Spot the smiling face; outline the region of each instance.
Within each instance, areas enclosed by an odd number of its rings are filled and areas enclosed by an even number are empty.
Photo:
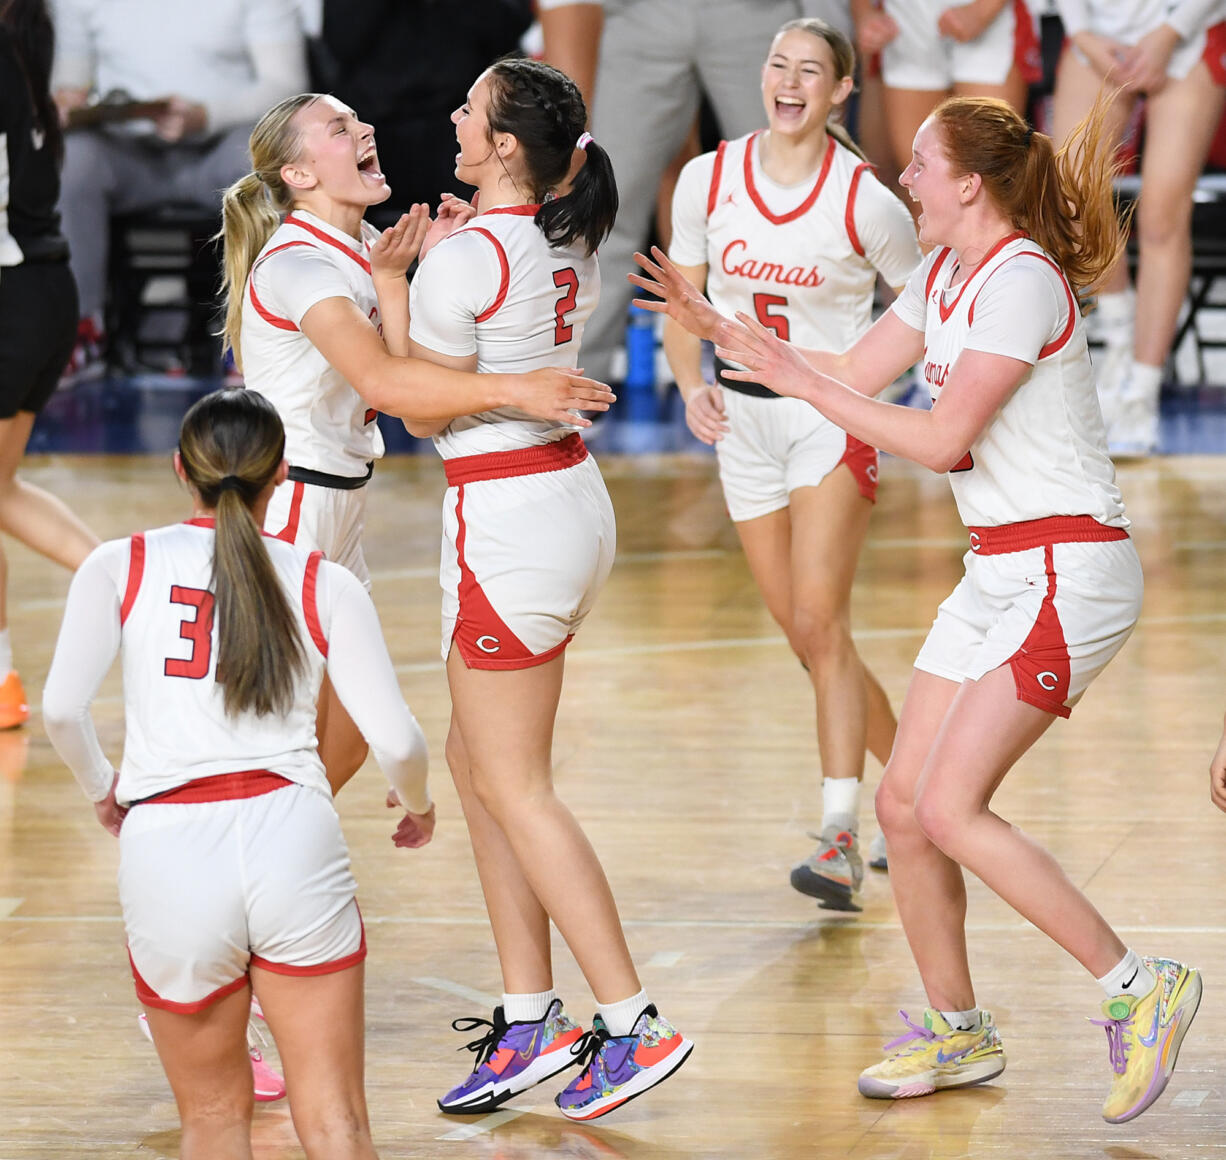
[[[472,185],[480,186],[482,177],[491,163],[501,171],[491,137],[488,116],[490,100],[490,80],[488,70],[475,81],[468,93],[466,101],[450,115],[460,149],[456,156],[455,174],[458,179]]]
[[[832,47],[824,38],[801,29],[791,29],[776,36],[763,68],[761,88],[771,133],[802,137],[824,126],[832,108],[846,100],[853,83],[850,77],[840,78]]]
[[[959,221],[964,204],[962,189],[966,181],[966,175],[955,174],[945,153],[939,127],[933,117],[928,117],[914,137],[912,158],[898,180],[920,206],[922,211],[918,220],[920,242],[928,245],[943,244],[949,241]]]
[[[295,114],[293,124],[301,135],[301,151],[295,162],[282,168],[283,178],[291,188],[306,191],[316,191],[339,203],[365,207],[384,202],[392,192],[380,169],[374,141],[373,127],[358,120],[354,112],[334,97],[326,96],[315,100]]]

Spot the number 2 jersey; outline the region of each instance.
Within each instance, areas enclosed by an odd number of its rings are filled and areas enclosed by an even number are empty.
[[[913,223],[903,204],[878,181],[867,163],[831,136],[818,174],[797,186],[780,186],[769,179],[761,168],[761,131],[728,142],[686,164],[674,195],[671,259],[682,266],[707,265],[707,294],[718,311],[729,316],[738,310],[752,315],[784,339],[806,347],[842,352],[852,345],[870,326],[875,281],[879,271],[889,285],[900,287],[922,260]]]
[[[519,373],[550,366],[577,366],[584,325],[597,304],[600,287],[597,259],[580,248],[553,248],[533,220],[540,205],[492,207],[436,245],[416,272],[410,290],[411,339],[440,354],[456,357],[477,355],[477,372]],[[434,440],[443,459],[536,446],[560,440],[578,428],[533,419],[517,409],[505,408],[457,418]]]
[[[217,672],[217,637],[211,581],[214,539],[213,520],[197,519],[99,545],[74,576],[44,700],[44,714],[51,739],[91,800],[100,801],[110,787],[114,771],[100,748],[88,709],[117,652],[121,650],[126,728],[117,798],[121,805],[141,800],[208,776],[263,769],[330,795],[316,747],[316,701],[326,663],[335,688],[409,810],[428,810],[424,738],[400,693],[371,600],[357,579],[340,566],[271,537],[264,541],[297,623],[305,661],[287,714],[226,713]]]
[[[1008,357],[1031,365],[1030,371],[976,438],[965,458],[950,471],[950,480],[962,520],[968,527],[989,527],[1063,515],[1086,515],[1107,526],[1128,527],[1121,495],[1116,485],[1086,343],[1085,329],[1072,288],[1054,261],[1023,232],[1003,237],[964,280],[951,288],[957,260],[949,247],[933,250],[891,307],[902,322],[924,334],[923,377],[935,403],[962,352],[969,349]]]

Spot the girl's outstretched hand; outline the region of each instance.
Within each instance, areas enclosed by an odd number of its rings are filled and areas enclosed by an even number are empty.
[[[685,278],[659,247],[652,246],[651,258],[637,251],[633,256],[644,272],[627,274],[629,281],[637,287],[664,300],[636,298],[634,304],[649,311],[667,314],[686,330],[701,339],[714,340],[716,328],[725,320],[702,293]]]
[[[743,312],[737,312],[737,322],[724,320],[719,327],[715,338],[717,355],[725,361],[739,364],[746,369],[739,371],[728,369],[721,372],[725,378],[760,383],[781,395],[808,399],[817,376],[799,351]]]
[[[431,224],[429,208],[424,202],[412,206],[394,225],[383,231],[371,249],[370,259],[372,278],[403,279],[421,251]]]

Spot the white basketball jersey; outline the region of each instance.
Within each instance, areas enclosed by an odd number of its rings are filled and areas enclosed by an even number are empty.
[[[539,205],[494,208],[484,212],[434,247],[422,263],[411,286],[411,337],[423,347],[460,358],[476,353],[478,372],[518,373],[553,366],[577,366],[583,329],[599,298],[599,273],[595,255],[585,255],[581,247],[553,249],[533,220]],[[434,441],[444,459],[535,446],[561,439],[577,428],[535,420],[510,407],[455,419]]]
[[[994,526],[1060,515],[1087,515],[1106,525],[1128,527],[1121,496],[1115,484],[1081,316],[1072,289],[1054,261],[1026,235],[1018,233],[1001,240],[962,284],[948,289],[957,262],[949,247],[932,252],[895,304],[903,321],[919,320],[918,299],[922,299],[925,346],[923,374],[935,402],[951,369],[966,348],[1018,357],[1008,350],[995,350],[985,334],[1009,332],[1010,324],[1035,306],[1025,300],[996,303],[992,317],[976,316],[976,305],[988,281],[1009,262],[1041,263],[1065,301],[1057,327],[1040,350],[1030,372],[976,439],[965,458],[949,472],[961,518],[967,526]]]
[[[382,331],[368,257],[379,231],[363,222],[361,243],[315,216],[299,209],[290,213],[262,250],[251,271],[244,294],[241,335],[242,366],[247,385],[265,395],[276,407],[286,428],[286,456],[292,466],[347,477],[365,476],[371,461],[383,455],[384,443],[376,422],[377,414],[299,329],[303,317],[314,303],[333,297],[351,298],[376,329]]]
[[[211,581],[214,539],[213,520],[199,519],[131,536],[128,575],[120,610],[126,729],[121,776],[124,800],[139,800],[204,776],[264,768],[328,793],[323,767],[316,751],[315,705],[324,670],[326,646],[315,601],[316,578],[322,557],[269,537],[264,542],[296,616],[306,666],[296,685],[292,710],[286,715],[226,714],[217,674],[217,637]]]
[[[675,236],[670,256],[682,265],[707,264],[707,294],[718,310],[731,317],[738,309],[753,316],[784,339],[803,346],[839,352],[848,348],[870,326],[875,281],[880,270],[890,285],[901,286],[920,263],[921,256],[911,218],[899,200],[881,186],[867,163],[831,136],[820,169],[805,189],[795,189],[790,207],[782,209],[781,188],[764,176],[759,157],[760,131],[720,145],[715,153],[696,159],[679,184],[674,207]],[[865,209],[874,232],[871,240],[862,237],[856,218],[865,223]],[[698,188],[698,179],[710,173],[706,190]],[[698,249],[705,218],[705,247]]]

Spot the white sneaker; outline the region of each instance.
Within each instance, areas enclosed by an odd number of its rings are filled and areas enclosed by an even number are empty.
[[[1159,436],[1159,404],[1160,384],[1151,389],[1137,387],[1130,375],[1126,375],[1121,387],[1114,422],[1108,424],[1107,429],[1109,453],[1114,457],[1140,457],[1153,454],[1158,448]]]
[[[1094,377],[1105,428],[1109,437],[1120,416],[1126,381],[1132,360],[1132,349],[1130,341],[1128,345],[1111,344],[1104,346],[1094,364]]]

